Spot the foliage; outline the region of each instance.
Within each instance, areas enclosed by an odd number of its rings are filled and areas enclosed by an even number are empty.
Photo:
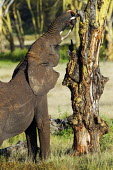
[[[72,136],[73,132],[71,126],[70,128],[60,131],[57,133],[58,136],[62,136],[66,138],[69,138],[71,134]]]
[[[107,150],[111,150],[113,146],[113,120],[109,120],[108,123],[110,126],[110,131],[107,135],[106,133],[102,138],[101,141],[100,145],[101,143],[101,151],[105,152],[103,151]]]
[[[7,39],[10,46],[10,50],[14,50],[15,46],[13,36],[14,38],[14,33],[15,34],[19,42],[21,48],[25,47],[24,46],[24,39],[26,34],[31,34],[35,35],[35,40],[37,36],[37,34],[41,34],[47,30],[51,22],[58,16],[62,14],[62,12],[66,11],[70,9],[74,10],[78,9],[79,10],[84,10],[86,6],[87,2],[87,0],[81,0],[83,1],[75,0],[61,0],[63,1],[57,0],[30,0],[22,1],[14,0],[14,2],[10,4],[9,8],[8,5],[7,0],[0,9],[1,16],[0,21],[0,51],[4,51],[6,47],[5,46],[7,43],[6,39]],[[112,20],[113,16],[113,1],[111,0],[111,4],[108,11],[107,21],[107,25],[104,38],[105,40],[105,47],[104,56],[105,56],[111,60],[113,60],[111,56],[110,51],[112,51],[111,47],[112,47],[113,24]],[[78,49],[79,45],[79,34],[78,36],[79,28],[79,20],[78,20],[75,25],[74,33],[75,39],[75,43]],[[64,61],[65,56],[67,56],[63,54],[62,55]],[[7,14],[7,15],[4,15],[4,13]],[[4,35],[5,37],[5,42],[4,39]],[[110,59],[109,57],[108,55],[110,55]]]
[[[60,55],[62,60],[68,60],[68,48],[69,48],[67,44],[63,45],[60,47]]]
[[[22,49],[24,50],[20,49],[17,49],[12,52],[0,53],[0,60],[9,60],[15,62],[23,60],[24,57],[27,51],[27,49]]]
[[[3,61],[7,61],[7,62],[11,61],[15,62],[19,62],[23,59],[26,54],[28,50],[27,48],[23,49],[16,48],[13,52],[7,52],[3,53],[5,52],[0,53],[0,60]],[[64,63],[68,62],[69,57],[68,56],[68,44],[64,44],[66,45],[62,45],[60,48],[60,63]],[[105,47],[103,46],[100,51],[100,60],[105,60],[104,55],[104,53]]]
[[[13,62],[9,60],[1,60],[0,63],[0,70],[2,68],[6,69],[8,68],[17,67],[15,66],[19,63],[17,62]]]
[[[15,62],[23,60],[23,59],[26,54],[28,50],[27,48],[23,49],[20,49],[18,48],[16,49],[12,52],[10,52],[0,53],[0,60],[5,61],[11,61]],[[60,47],[60,62],[62,63],[67,61],[68,59],[68,54],[67,56],[66,52],[68,49],[68,45],[64,45]]]

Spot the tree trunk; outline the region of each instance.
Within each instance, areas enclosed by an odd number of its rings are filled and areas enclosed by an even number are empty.
[[[9,12],[7,12],[6,17],[7,18],[3,17],[4,25],[2,29],[4,35],[9,42],[11,52],[13,52],[15,48],[14,42],[13,33],[11,22]]]
[[[20,14],[15,5],[14,3],[13,7],[13,11],[14,21],[14,25],[17,35],[17,36],[20,46],[21,49],[24,49],[24,32],[22,27],[22,23],[21,19]]]
[[[32,20],[33,25],[35,33],[35,39],[37,39],[37,29],[35,17],[31,6],[31,0],[26,0],[27,4],[31,14]]]
[[[43,0],[38,0],[37,3],[37,9],[38,15],[37,19],[38,25],[39,33],[42,34],[44,25],[44,19],[43,6]]]
[[[2,31],[3,23],[2,19],[3,15],[3,10],[1,6],[0,11],[0,52],[3,52],[5,47],[4,46],[3,36]],[[2,0],[0,0],[0,5],[2,2]]]
[[[76,53],[73,48],[73,44],[71,42],[71,46],[69,46],[70,51],[69,56],[70,59],[67,65],[66,73],[65,77],[63,81],[63,85],[67,85],[71,92],[71,97],[72,103],[73,115],[69,116],[68,121],[72,127],[74,132],[74,140],[73,144],[74,154],[79,154],[77,155],[84,154],[90,152],[100,152],[100,140],[101,136],[108,132],[109,128],[108,124],[100,118],[99,113],[99,101],[100,97],[103,92],[105,83],[108,81],[108,78],[101,75],[99,65],[99,53],[102,37],[104,30],[104,25],[108,7],[110,0],[103,0],[103,2],[96,0],[89,0],[86,8],[85,12],[79,12],[80,18],[81,19],[80,24],[80,33],[79,31],[80,39],[80,46]]]
[[[2,43],[2,8],[0,8],[0,49],[1,49]],[[1,2],[1,0],[0,0],[0,4]],[[0,50],[1,53],[2,50]]]
[[[76,48],[78,48],[80,44],[79,31],[79,20],[76,20],[75,26],[74,29],[75,34],[74,32],[76,39],[75,40],[75,44]],[[82,10],[84,2],[84,0],[82,1],[76,0],[74,3],[74,8],[78,10]]]

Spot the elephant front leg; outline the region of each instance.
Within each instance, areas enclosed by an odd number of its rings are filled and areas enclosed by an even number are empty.
[[[39,135],[40,149],[40,158],[43,159],[41,160],[46,159],[50,152],[50,123],[48,113],[47,97],[46,95],[42,97],[41,98],[39,102],[38,101],[37,111],[35,116],[37,124],[38,131]]]
[[[44,128],[38,129],[39,136],[40,146],[40,157],[42,160],[47,158],[50,152],[50,122],[48,120],[44,120],[47,122],[43,123],[43,127]]]
[[[36,124],[35,120],[33,120],[29,127],[25,130],[26,137],[27,141],[28,149],[28,155],[30,159],[34,162],[36,162],[36,157],[38,149],[37,144],[37,135],[36,128]]]

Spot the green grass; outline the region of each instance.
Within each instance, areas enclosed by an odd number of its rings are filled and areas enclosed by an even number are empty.
[[[6,69],[11,68],[17,65],[19,63],[17,62],[13,62],[9,60],[7,61],[8,60],[4,60],[0,61],[0,69],[3,69],[1,68]]]
[[[28,50],[27,48],[23,49],[24,50],[17,48],[12,52],[10,52],[0,53],[0,61],[5,61],[9,62],[10,61],[14,62],[18,62],[22,60],[26,54]],[[66,45],[64,45],[60,47],[60,62],[63,63],[68,61],[68,56],[66,52],[68,50],[68,46]]]
[[[27,154],[17,153],[10,157],[10,161],[6,162],[6,161],[3,156],[2,158],[1,156],[0,162],[0,166],[1,166],[3,170],[6,169],[10,170],[15,169],[29,169],[50,170],[58,170],[56,169],[65,170],[112,170],[113,166],[113,120],[108,120],[110,127],[111,131],[107,134],[102,137],[101,142],[101,151],[102,152],[98,153],[89,154],[81,156],[73,156],[71,153],[73,152],[67,152],[72,149],[73,138],[73,134],[71,128],[68,129],[63,131],[56,135],[51,135],[51,154],[49,158],[46,161],[42,162],[39,159],[37,155],[37,164],[32,163],[27,160]],[[19,140],[24,140],[25,136],[22,134],[7,140],[6,143],[7,145],[11,145],[15,143]]]
[[[23,60],[23,59],[26,54],[28,50],[27,48],[26,50],[26,48],[22,50],[18,48],[12,52],[10,52],[0,53],[0,60],[3,61],[1,60],[5,61],[3,60],[8,61],[18,62],[22,60]]]

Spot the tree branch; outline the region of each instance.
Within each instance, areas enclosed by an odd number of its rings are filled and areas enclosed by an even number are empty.
[[[8,12],[9,8],[12,4],[14,1],[15,0],[11,0],[6,7],[6,8],[3,15],[6,16],[7,12]]]

